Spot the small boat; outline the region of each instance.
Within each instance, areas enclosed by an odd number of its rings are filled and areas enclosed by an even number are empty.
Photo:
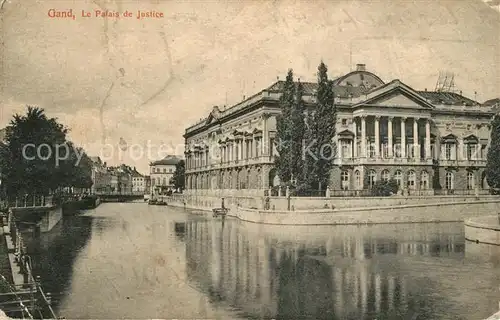
[[[212,208],[213,213],[213,217],[223,216],[224,218],[227,214],[228,210],[227,208],[214,208],[213,210]]]

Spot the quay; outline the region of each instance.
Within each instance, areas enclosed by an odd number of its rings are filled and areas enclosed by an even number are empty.
[[[466,219],[477,216],[483,215],[487,212],[500,212],[500,197],[493,195],[469,196],[430,196],[406,197],[402,196],[350,198],[336,197],[266,197],[250,197],[228,196],[224,197],[188,195],[157,196],[160,201],[166,202],[171,206],[181,207],[210,212],[221,205],[221,201],[223,197],[228,210],[227,215],[249,222],[282,225],[333,225],[366,224],[411,223],[442,222],[462,222]]]

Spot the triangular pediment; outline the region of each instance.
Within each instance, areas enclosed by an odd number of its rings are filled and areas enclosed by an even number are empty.
[[[368,93],[362,101],[361,101],[356,105],[360,106],[364,105],[397,108],[410,109],[431,110],[435,107],[410,87],[402,83],[398,79],[384,86],[375,89]]]
[[[338,136],[342,138],[352,138],[354,137],[354,133],[349,130],[345,129],[347,130],[344,130],[338,133]]]
[[[220,108],[219,110],[218,106],[214,106],[212,110],[207,118],[206,123],[207,125],[211,123],[215,120],[218,120],[220,116]]]
[[[442,137],[441,140],[442,143],[455,143],[457,140],[457,136],[456,136],[452,134],[448,134],[448,135]]]
[[[478,137],[474,136],[476,135],[471,134],[464,138],[464,143],[477,144],[479,141]]]

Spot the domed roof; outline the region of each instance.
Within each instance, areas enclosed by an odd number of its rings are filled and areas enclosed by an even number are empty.
[[[334,80],[333,83],[334,86],[342,86],[363,87],[367,89],[372,89],[381,86],[385,84],[378,76],[370,72],[366,71],[363,64],[358,64],[357,70],[353,71]]]

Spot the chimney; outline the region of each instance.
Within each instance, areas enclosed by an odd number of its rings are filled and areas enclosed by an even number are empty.
[[[364,64],[357,64],[356,67],[356,71],[366,71],[366,65]]]

